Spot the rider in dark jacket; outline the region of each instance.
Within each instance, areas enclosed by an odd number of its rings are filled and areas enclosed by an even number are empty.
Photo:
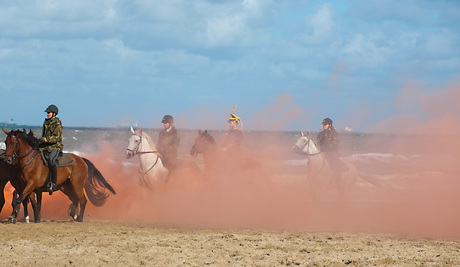
[[[340,161],[338,152],[339,148],[339,137],[337,132],[332,125],[332,120],[329,118],[325,118],[322,122],[323,127],[323,131],[320,132],[317,137],[317,143],[319,146],[320,150],[325,156],[333,172],[333,177],[335,178],[335,182],[337,185],[340,181]]]
[[[180,142],[180,138],[176,129],[173,125],[174,119],[171,115],[165,115],[161,122],[164,126],[164,129],[160,132],[157,147],[164,161],[164,166],[170,171],[175,170],[177,163],[177,150],[179,146]]]
[[[56,186],[57,180],[57,166],[58,162],[57,159],[60,154],[62,154],[63,148],[62,139],[63,141],[63,127],[60,119],[55,116],[58,114],[58,109],[56,105],[51,105],[46,108],[47,117],[43,124],[43,128],[41,142],[47,145],[43,149],[44,155],[47,161],[50,172],[50,182],[48,183],[49,193],[51,195],[53,191],[57,190]]]

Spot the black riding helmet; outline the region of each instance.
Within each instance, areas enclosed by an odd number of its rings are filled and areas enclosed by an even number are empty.
[[[322,125],[332,125],[333,122],[332,121],[330,118],[326,118],[322,121]]]
[[[172,124],[174,121],[173,117],[170,115],[165,115],[162,120],[161,123],[168,123]]]
[[[58,112],[58,107],[55,105],[49,105],[46,109],[45,111],[46,113],[51,112],[55,113],[57,116]]]

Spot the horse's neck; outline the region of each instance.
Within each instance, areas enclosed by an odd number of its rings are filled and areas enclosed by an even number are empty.
[[[156,161],[158,165],[160,161],[158,158],[159,157],[155,144],[152,142],[144,135],[141,142],[139,149],[139,159],[141,163],[142,164],[146,166],[150,164],[151,165],[155,164]]]
[[[157,151],[156,145],[155,144],[151,139],[150,137],[145,134],[143,134],[142,138],[142,142],[141,147],[144,151],[141,152]]]
[[[219,154],[218,147],[217,149],[217,144],[213,143],[214,144],[210,144],[203,152],[203,159],[205,166],[209,166],[207,167],[213,166],[214,162],[220,157]]]
[[[306,148],[307,148],[306,154],[307,153],[309,155],[315,155],[320,153],[320,152],[313,140],[312,141],[310,138],[309,143]]]
[[[38,152],[34,153],[33,148],[28,145],[21,145],[21,146],[18,153],[18,157],[20,158],[19,162],[20,164],[18,165],[22,166],[26,165],[31,159],[31,157],[34,157]]]

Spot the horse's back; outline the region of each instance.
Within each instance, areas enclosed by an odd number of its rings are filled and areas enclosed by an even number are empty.
[[[83,158],[73,153],[66,153],[72,158],[73,162],[72,166],[75,172],[76,168],[79,171],[85,174],[85,177],[88,171],[88,167]]]

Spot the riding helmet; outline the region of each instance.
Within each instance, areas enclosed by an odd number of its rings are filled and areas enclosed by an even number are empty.
[[[174,121],[173,117],[170,115],[165,115],[162,120],[161,123],[168,123],[172,124]]]
[[[330,118],[325,118],[322,122],[323,125],[332,125],[333,122],[332,121]]]
[[[45,111],[46,113],[51,112],[56,113],[54,114],[58,114],[58,107],[55,105],[49,105],[46,109]]]

